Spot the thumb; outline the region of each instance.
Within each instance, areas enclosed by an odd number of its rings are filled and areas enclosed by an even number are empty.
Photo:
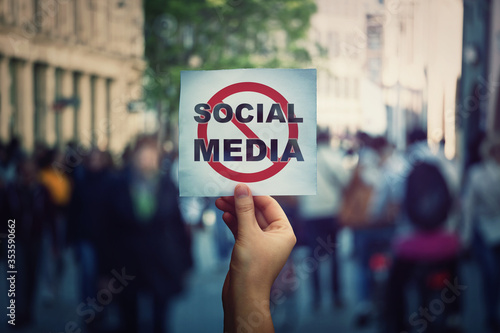
[[[235,209],[238,227],[238,230],[248,230],[252,225],[257,223],[256,221],[255,212],[254,201],[250,190],[248,186],[244,184],[238,184],[235,189],[234,194],[235,205]]]

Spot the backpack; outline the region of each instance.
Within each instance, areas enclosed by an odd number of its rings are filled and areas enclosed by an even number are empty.
[[[435,165],[421,160],[419,163],[415,165],[408,175],[405,192],[404,207],[410,222],[418,228],[425,230],[432,230],[444,224],[446,220],[452,204],[452,197],[445,179],[438,167]]]
[[[361,176],[361,167],[358,165],[354,171],[353,175],[350,182],[344,190],[343,195],[343,199],[339,214],[339,219],[341,224],[346,227],[359,228],[367,227],[369,223],[369,204],[371,201],[374,194],[374,187],[364,182]]]

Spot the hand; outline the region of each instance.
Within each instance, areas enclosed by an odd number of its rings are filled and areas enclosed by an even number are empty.
[[[274,281],[283,267],[295,244],[296,239],[288,219],[279,204],[272,198],[268,196],[261,196],[253,197],[247,185],[240,184],[235,187],[234,197],[224,197],[217,199],[216,206],[224,212],[223,219],[235,237],[235,243],[232,254],[229,270],[224,283],[222,297],[225,317],[224,324],[224,332],[237,332],[243,325],[247,331],[255,329],[255,332],[274,332],[269,307],[270,290]]]

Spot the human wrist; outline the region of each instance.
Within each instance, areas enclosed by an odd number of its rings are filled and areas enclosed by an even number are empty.
[[[269,299],[272,285],[274,280],[267,278],[261,275],[247,274],[239,275],[241,274],[231,274],[231,282],[229,286],[229,291],[231,295],[234,299],[241,299],[260,300]]]
[[[269,295],[264,296],[260,293],[256,294],[250,293],[246,293],[240,294],[237,297],[231,298],[229,302],[224,303],[224,332],[233,333],[245,331],[246,332],[257,332],[261,333],[274,332],[270,308],[270,302]]]

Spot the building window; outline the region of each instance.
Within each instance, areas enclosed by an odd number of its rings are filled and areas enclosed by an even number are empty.
[[[367,30],[367,34],[368,48],[374,50],[379,50],[381,47],[381,36],[382,32],[381,30],[381,26],[369,26]]]
[[[19,22],[19,1],[15,0],[10,0],[10,5],[11,15],[8,16],[11,16],[11,21],[12,25],[17,25]]]
[[[42,28],[43,20],[43,13],[41,9],[41,0],[34,0],[33,5],[33,22],[37,32],[41,32]]]

